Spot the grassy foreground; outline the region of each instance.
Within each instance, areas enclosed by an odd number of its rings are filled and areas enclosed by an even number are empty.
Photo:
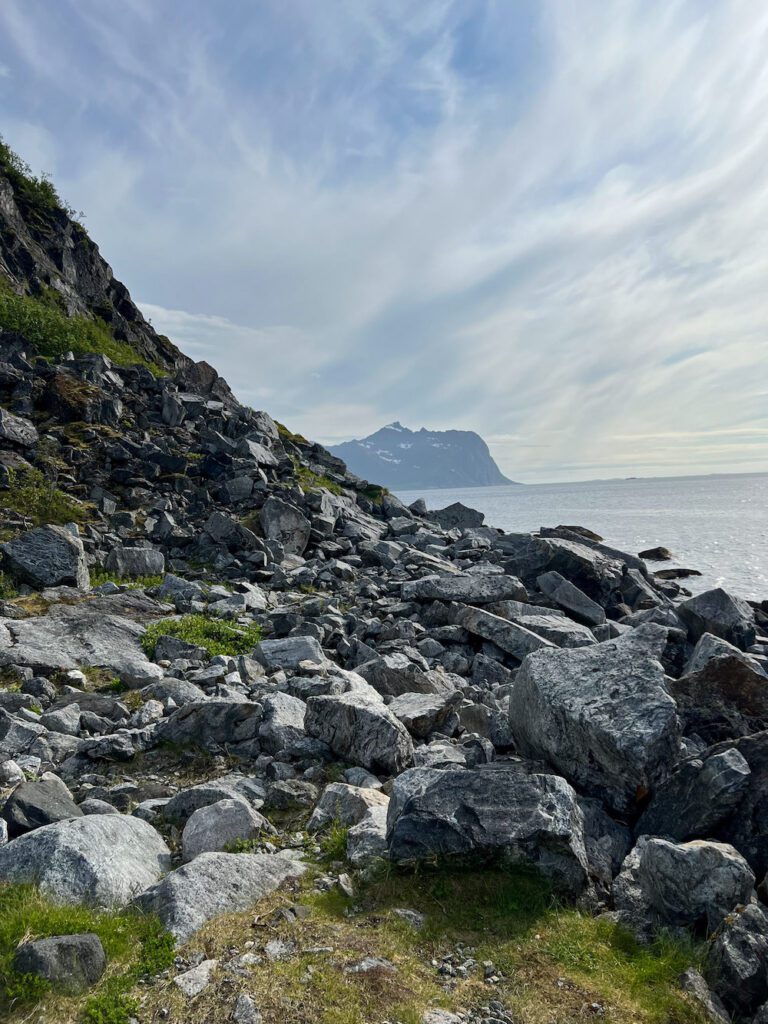
[[[93,1015],[94,995],[77,1001],[41,992],[42,1019],[68,1024],[125,1024],[131,1014],[119,1015],[122,1004],[143,1024],[162,1020],[177,1024],[224,1024],[231,1021],[236,996],[244,991],[253,997],[267,1024],[379,1024],[384,1021],[419,1024],[425,1008],[469,1009],[499,998],[522,1024],[556,1024],[597,1018],[619,1024],[702,1024],[704,1016],[677,988],[678,975],[701,958],[699,948],[667,940],[640,947],[625,931],[558,904],[544,882],[527,872],[490,870],[469,872],[426,871],[418,875],[393,873],[367,885],[351,900],[337,888],[318,894],[307,882],[299,895],[281,892],[247,912],[214,920],[181,951],[188,956],[198,951],[220,962],[212,983],[198,998],[186,999],[167,975],[150,986],[137,983],[140,954],[111,967],[112,986],[120,997],[109,1017]],[[261,955],[267,942],[276,938],[285,943],[285,956],[242,968],[236,961],[245,952]],[[457,965],[471,957],[478,965],[466,980],[445,978],[436,967],[451,953]],[[366,956],[386,958],[394,968],[350,974],[348,968]],[[5,925],[0,932],[3,971],[17,933]],[[424,926],[417,929],[394,912],[401,907],[425,914]],[[124,937],[116,945],[108,927],[98,920],[90,925],[124,954]],[[492,986],[483,981],[483,964],[489,961],[502,980]],[[309,915],[298,919],[280,912],[297,903],[306,906]],[[29,1018],[29,1001],[7,1018],[16,1024]],[[60,924],[85,911],[63,910]],[[118,923],[118,937],[137,925]],[[30,916],[29,931],[39,930],[38,916]]]

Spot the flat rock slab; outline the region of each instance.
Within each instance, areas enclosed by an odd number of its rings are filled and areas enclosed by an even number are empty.
[[[60,904],[85,903],[103,908],[123,907],[139,893],[157,881],[170,866],[170,851],[159,834],[146,822],[131,816],[109,814],[84,816],[48,825],[21,836],[0,848],[0,882],[37,884],[45,896]]]
[[[372,771],[395,775],[413,763],[413,746],[411,738],[404,726],[385,706],[355,692],[335,696],[327,695],[309,697],[304,727],[308,734],[325,742],[338,756]]]
[[[530,629],[484,610],[465,605],[458,605],[453,618],[454,623],[461,626],[471,633],[493,643],[504,651],[521,661],[529,654],[542,648],[555,648],[553,643]]]
[[[46,525],[28,531],[0,546],[5,566],[15,578],[39,587],[70,585],[85,590],[90,587],[89,571],[82,542],[76,532],[76,526],[71,529],[62,526]]]
[[[504,600],[527,600],[527,592],[519,579],[509,575],[485,575],[458,574],[442,576],[428,576],[402,584],[402,600],[441,601],[457,601],[470,604],[488,604]]]
[[[299,861],[278,855],[211,853],[203,853],[192,861],[167,875],[164,879],[142,893],[135,902],[138,907],[148,913],[155,913],[180,944],[185,943],[208,921],[219,915],[247,909],[274,891],[287,880],[299,878],[306,869]]]
[[[46,615],[19,620],[0,619],[0,666],[15,664],[31,668],[43,674],[56,670],[67,671],[83,666],[103,667],[112,671],[130,686],[144,686],[162,677],[162,669],[147,658],[141,647],[141,638],[145,631],[141,622],[167,615],[164,607],[140,594],[122,594],[53,605]]]

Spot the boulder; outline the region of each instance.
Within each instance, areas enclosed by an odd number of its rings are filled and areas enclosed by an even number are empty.
[[[702,927],[708,932],[714,931],[734,908],[751,900],[756,879],[744,858],[730,845],[700,839],[680,844],[660,838],[649,838],[639,842],[636,853],[630,854],[621,873],[614,882],[614,903],[619,913],[631,926],[646,920],[651,927]]]
[[[738,1017],[747,1017],[768,999],[768,913],[759,903],[751,903],[742,909],[731,914],[721,927],[710,947],[705,968],[705,977],[728,1010]]]
[[[520,605],[516,602],[503,602],[499,604],[490,606],[488,610],[511,622],[532,632],[558,647],[567,648],[576,648],[594,645],[598,641],[590,628],[567,617],[560,611],[555,612],[529,605]]]
[[[2,814],[8,825],[9,836],[14,837],[67,818],[80,817],[83,813],[75,803],[65,784],[55,776],[53,779],[25,782],[16,787],[6,802]]]
[[[269,821],[242,798],[226,798],[195,810],[188,819],[182,833],[182,857],[186,863],[203,853],[227,850],[228,846],[239,840],[249,840],[264,835],[273,835],[276,831]]]
[[[363,868],[378,860],[388,858],[388,849],[386,836],[388,801],[387,803],[370,807],[368,811],[361,821],[349,828],[346,848],[347,858],[355,868]]]
[[[520,661],[534,651],[544,648],[554,648],[551,642],[530,629],[484,610],[465,605],[457,605],[453,615],[453,622],[473,634],[491,642]]]
[[[0,882],[36,884],[47,898],[62,904],[87,903],[105,909],[126,905],[135,895],[154,883],[170,866],[170,851],[161,837],[149,824],[135,817],[109,814],[81,816],[41,827],[15,839],[0,849]]]
[[[312,832],[317,831],[335,823],[345,827],[356,825],[364,819],[371,808],[382,807],[386,810],[390,798],[376,789],[358,787],[342,783],[330,783],[325,789],[307,825],[307,831]]]
[[[358,666],[357,671],[379,695],[398,696],[405,693],[449,694],[455,691],[454,681],[450,675],[436,671],[424,669],[401,652],[395,652],[377,656]]]
[[[210,699],[199,703],[189,704],[176,710],[159,725],[158,739],[164,742],[183,745],[190,744],[204,749],[225,748],[247,755],[258,755],[258,738],[262,715],[261,705],[252,702]]]
[[[282,669],[295,669],[303,662],[308,661],[323,665],[327,660],[317,639],[310,636],[291,636],[286,638],[264,640],[259,643],[254,652],[254,657],[269,670]]]
[[[482,526],[485,518],[484,514],[466,506],[460,502],[456,502],[444,508],[428,511],[425,517],[447,530],[457,528],[462,530]]]
[[[438,730],[456,710],[462,701],[462,695],[459,691],[448,695],[412,693],[403,694],[395,698],[388,706],[389,712],[402,722],[411,735],[419,739],[424,739],[432,732]]]
[[[0,408],[0,440],[8,442],[27,448],[36,445],[39,439],[38,431],[32,422],[26,418],[15,415],[4,408]]]
[[[142,892],[134,902],[144,912],[157,915],[165,927],[180,944],[187,942],[206,922],[219,915],[248,909],[287,881],[299,878],[306,869],[299,861],[281,855],[211,853],[203,854],[169,874],[161,881]]]
[[[5,566],[14,578],[40,588],[67,585],[86,590],[90,587],[89,571],[82,542],[77,534],[77,527],[46,525],[28,531],[1,545]]]
[[[621,638],[578,650],[540,650],[527,657],[518,673],[510,699],[509,718],[516,745],[522,755],[547,760],[585,793],[602,799],[612,809],[622,814],[632,809],[656,787],[680,755],[680,727],[675,706],[666,689],[663,668],[648,646],[654,638],[660,646],[667,634],[661,627],[644,626]]]
[[[694,674],[704,669],[712,659],[728,656],[738,659],[755,670],[765,675],[765,671],[759,660],[751,655],[742,651],[737,647],[725,640],[710,633],[704,633],[697,642],[689,660],[685,667],[685,674]]]
[[[749,788],[751,769],[744,757],[734,748],[704,751],[700,756],[687,759],[676,766],[668,778],[661,783],[637,823],[636,834],[661,835],[678,840],[715,835],[719,825],[732,815]]]
[[[105,566],[106,570],[122,578],[131,578],[161,575],[165,570],[165,558],[162,552],[156,549],[148,547],[116,547],[111,550],[106,559]]]
[[[692,642],[696,642],[706,633],[710,633],[731,643],[742,650],[747,650],[755,641],[756,633],[754,615],[750,606],[746,601],[730,594],[721,588],[715,588],[682,602],[677,608],[677,614],[687,627]]]
[[[260,513],[260,521],[264,535],[267,539],[278,541],[282,546],[286,554],[302,555],[308,544],[311,532],[311,521],[296,507],[271,494],[265,502]]]
[[[700,669],[670,681],[669,690],[677,705],[686,735],[696,735],[709,744],[762,731],[768,728],[768,678],[739,657],[728,654],[722,654],[708,659]]]
[[[413,745],[407,730],[384,706],[355,691],[336,696],[311,696],[307,702],[305,725],[307,733],[325,742],[338,757],[373,771],[396,776],[413,762]]]
[[[259,731],[259,738],[263,750],[273,755],[283,750],[289,751],[305,739],[304,721],[306,712],[306,705],[303,701],[285,693],[278,692],[267,696],[262,702],[263,716]]]
[[[399,863],[454,856],[483,863],[498,858],[516,863],[521,861],[535,866],[559,887],[571,895],[580,893],[587,883],[588,865],[583,832],[583,817],[574,791],[561,777],[495,765],[464,771],[412,768],[394,781],[387,820],[387,839],[390,858]]]
[[[225,799],[242,799],[255,809],[260,808],[264,803],[265,790],[260,781],[236,774],[231,774],[182,790],[169,799],[163,808],[163,817],[168,821],[181,827],[197,809],[211,805]]]
[[[23,974],[31,974],[48,982],[56,988],[69,994],[78,994],[95,984],[102,976],[106,968],[106,956],[100,938],[94,933],[82,933],[48,937],[25,942],[17,947],[13,961],[14,971]]]
[[[536,583],[541,592],[548,597],[577,620],[589,626],[600,625],[606,621],[605,612],[601,606],[589,598],[586,594],[556,571],[550,571],[537,576]]]
[[[520,601],[527,601],[527,593],[521,581],[515,577],[507,575],[484,575],[456,574],[440,576],[434,575],[403,583],[401,590],[403,600],[434,601],[453,601],[476,605],[483,605],[510,599]]]

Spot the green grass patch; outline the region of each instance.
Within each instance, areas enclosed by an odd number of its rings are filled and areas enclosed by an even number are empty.
[[[5,573],[0,570],[0,600],[8,601],[18,597],[18,592],[11,578]]]
[[[334,820],[320,835],[318,842],[324,857],[329,861],[347,861],[347,842],[349,827],[342,825],[338,820]]]
[[[75,217],[75,211],[63,202],[48,175],[35,176],[28,164],[11,149],[0,136],[0,169],[8,178],[17,196],[23,204],[41,213],[63,210],[70,217]]]
[[[35,527],[48,524],[63,525],[71,522],[82,523],[87,516],[87,506],[75,500],[59,489],[38,470],[32,468],[25,470],[8,470],[8,488],[0,493],[0,505],[9,510],[30,519]]]
[[[56,359],[71,351],[76,355],[97,354],[106,356],[120,366],[143,365],[157,376],[163,373],[162,368],[144,359],[128,344],[114,338],[107,325],[103,321],[82,316],[68,316],[47,298],[17,295],[4,278],[0,278],[0,329],[20,334],[46,358]]]
[[[164,619],[150,625],[142,638],[142,647],[149,657],[153,657],[158,640],[164,636],[172,636],[205,649],[210,656],[250,654],[262,638],[262,632],[258,624],[252,624],[247,627],[239,627],[226,622],[199,614],[191,614],[175,618]]]
[[[309,446],[310,442],[302,435],[291,431],[286,426],[279,422],[275,421],[278,431],[278,433],[281,439],[297,445]]]
[[[369,484],[359,492],[366,498],[374,504],[381,503],[384,497],[390,493],[388,489],[385,487],[373,484]]]
[[[46,1006],[54,1007],[57,996],[49,984],[33,976],[14,971],[13,960],[17,945],[26,939],[89,932],[98,934],[107,955],[108,971],[83,1004],[81,1020],[90,1024],[126,1024],[137,1004],[128,994],[142,975],[156,973],[170,966],[174,955],[174,940],[161,926],[156,918],[128,910],[112,914],[81,906],[57,906],[46,899],[32,885],[0,885],[0,1011],[21,1011],[43,1000]],[[50,1009],[48,1019],[60,1019]]]
[[[132,589],[145,589],[158,586],[163,582],[164,576],[160,574],[127,578],[121,577],[102,568],[91,568],[90,573],[90,581],[93,588],[109,582],[114,584]]]
[[[297,481],[304,490],[315,491],[324,489],[334,494],[339,495],[343,494],[343,487],[328,477],[317,473],[307,467],[295,462],[295,474]]]

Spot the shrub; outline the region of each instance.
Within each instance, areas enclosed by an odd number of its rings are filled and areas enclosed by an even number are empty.
[[[40,354],[47,358],[56,359],[71,351],[77,356],[92,353],[106,356],[118,365],[127,366],[139,364],[144,366],[156,375],[162,375],[162,368],[142,358],[129,344],[115,339],[103,321],[82,316],[68,316],[52,301],[47,293],[44,298],[17,295],[6,280],[0,277],[0,329],[19,334],[37,349]]]
[[[11,149],[0,136],[0,168],[10,180],[15,192],[23,203],[41,212],[62,210],[70,217],[75,216],[75,211],[63,202],[48,175],[34,176],[28,164]]]
[[[8,488],[0,496],[0,504],[9,510],[31,519],[35,526],[50,524],[61,525],[72,522],[83,522],[87,511],[84,506],[60,490],[37,469],[30,468],[22,471],[8,470]]]
[[[149,657],[153,657],[158,640],[164,636],[175,637],[205,649],[210,656],[250,654],[255,646],[262,638],[261,628],[255,623],[243,628],[199,614],[192,614],[170,619],[162,620],[152,624],[148,627],[142,639],[142,646]]]

